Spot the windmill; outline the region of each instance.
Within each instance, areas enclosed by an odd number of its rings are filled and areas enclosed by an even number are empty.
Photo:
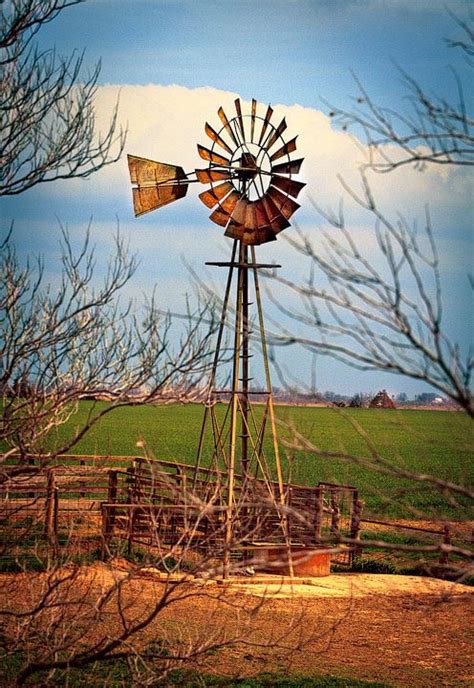
[[[212,435],[212,464],[225,470],[225,534],[224,575],[229,566],[229,557],[237,521],[242,521],[257,477],[263,478],[269,497],[279,505],[281,534],[289,546],[284,505],[286,499],[278,444],[258,273],[261,268],[280,267],[256,262],[255,246],[276,240],[278,234],[290,226],[290,218],[300,206],[295,199],[306,184],[293,179],[299,172],[303,159],[290,157],[296,150],[296,137],[286,141],[284,137],[287,127],[285,117],[276,126],[272,121],[273,109],[269,104],[263,117],[259,114],[257,101],[253,98],[249,114],[243,114],[240,99],[235,100],[235,115],[229,119],[221,106],[218,110],[220,126],[216,129],[206,122],[205,131],[211,142],[209,147],[198,144],[198,154],[208,165],[187,174],[182,167],[129,155],[128,161],[133,190],[133,203],[136,216],[152,211],[186,196],[189,184],[196,182],[208,186],[198,197],[211,210],[210,219],[223,228],[225,235],[233,240],[230,262],[210,262],[205,264],[228,268],[227,282],[222,303],[222,314],[197,453],[196,470],[200,466],[208,425]],[[228,393],[230,401],[223,419],[217,418],[215,402],[223,392],[215,388],[224,329],[229,311],[233,276],[236,275],[235,305],[233,309],[233,357],[232,386]],[[249,369],[251,332],[249,288],[252,276],[259,336],[265,372],[265,391],[259,390],[259,395],[266,398],[261,417],[257,420],[251,401],[253,394]],[[270,426],[277,477],[276,483],[271,480],[264,448],[266,429]]]

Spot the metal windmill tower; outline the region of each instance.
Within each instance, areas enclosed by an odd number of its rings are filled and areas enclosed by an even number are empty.
[[[205,131],[212,143],[210,148],[197,144],[199,155],[208,165],[188,174],[180,167],[129,155],[128,160],[132,185],[135,216],[139,216],[184,197],[191,182],[198,182],[210,186],[198,196],[211,211],[210,220],[225,228],[225,235],[233,239],[230,262],[210,262],[206,264],[228,268],[228,275],[223,299],[222,313],[196,460],[196,469],[200,464],[209,427],[212,435],[212,464],[225,473],[223,499],[226,509],[224,571],[228,568],[231,545],[237,521],[245,520],[245,505],[256,498],[253,488],[257,476],[264,481],[270,498],[280,505],[281,533],[288,543],[288,537],[284,512],[285,497],[282,467],[279,452],[258,274],[261,268],[276,267],[256,262],[255,246],[276,240],[278,233],[290,226],[289,219],[300,206],[295,199],[305,184],[293,178],[299,172],[303,159],[292,159],[290,155],[296,151],[296,137],[286,141],[284,137],[287,127],[285,118],[276,126],[271,122],[273,111],[269,105],[264,116],[259,115],[256,100],[252,100],[250,113],[243,115],[240,100],[235,99],[236,114],[229,119],[221,106],[218,111],[221,126],[216,130],[206,122]],[[230,400],[222,420],[217,418],[215,402],[223,393],[216,389],[216,378],[225,324],[231,311],[233,315],[232,387],[228,392]],[[260,341],[265,374],[265,390],[258,393],[267,399],[258,420],[253,410],[250,368],[250,343],[256,339]],[[265,455],[264,440],[268,426],[271,432],[277,480],[272,480]],[[251,337],[252,321],[258,324],[257,337]],[[235,299],[233,308],[229,303],[235,278]],[[256,315],[252,318],[249,308],[255,303]]]

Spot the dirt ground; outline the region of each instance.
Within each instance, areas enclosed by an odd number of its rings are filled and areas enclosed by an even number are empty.
[[[474,661],[472,620],[474,589],[457,584],[421,577],[363,574],[333,574],[327,577],[302,579],[298,584],[284,583],[275,575],[251,579],[235,579],[227,583],[196,580],[177,584],[172,595],[173,602],[162,610],[151,623],[136,636],[135,647],[143,647],[164,637],[169,646],[179,643],[180,648],[214,640],[230,644],[191,662],[191,666],[203,671],[231,677],[246,676],[263,672],[335,675],[384,682],[393,686],[430,687],[473,685],[470,671]],[[90,599],[122,580],[120,598],[127,617],[140,619],[159,601],[170,584],[151,571],[130,577],[131,570],[119,563],[115,568],[100,563],[78,569],[71,592],[79,600]],[[0,606],[12,609],[30,605],[45,587],[45,574],[0,575]],[[112,637],[119,627],[118,615],[111,606],[107,611],[106,627],[96,621],[87,627],[86,640],[92,643],[105,629]]]

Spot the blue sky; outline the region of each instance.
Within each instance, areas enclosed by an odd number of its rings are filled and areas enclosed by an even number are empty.
[[[403,110],[406,106],[402,82],[394,63],[406,69],[424,85],[448,97],[455,92],[450,64],[454,64],[467,84],[465,66],[444,43],[459,32],[445,7],[465,18],[469,10],[469,2],[425,0],[319,0],[200,0],[92,0],[63,12],[38,34],[42,48],[55,46],[59,54],[85,50],[85,65],[91,67],[101,58],[102,66],[97,102],[97,118],[105,124],[112,105],[120,94],[122,121],[129,126],[126,151],[191,168],[201,165],[194,144],[205,143],[204,121],[216,124],[218,104],[230,104],[237,94],[246,102],[255,97],[263,106],[270,102],[286,117],[291,136],[300,133],[298,151],[307,158],[300,178],[308,184],[302,198],[302,208],[295,217],[301,228],[316,236],[319,225],[309,202],[310,195],[326,205],[336,205],[342,193],[335,176],[340,172],[351,181],[355,180],[359,154],[348,135],[333,129],[324,100],[349,108],[355,93],[351,70],[356,73],[379,102]],[[40,186],[2,203],[2,226],[15,218],[15,239],[21,253],[42,253],[52,282],[57,272],[59,218],[79,241],[90,218],[99,255],[106,258],[117,219],[138,254],[141,265],[126,294],[138,299],[156,282],[167,304],[178,310],[193,287],[182,256],[200,273],[205,260],[225,258],[230,249],[229,242],[209,219],[193,188],[186,199],[138,219],[134,219],[125,158],[88,180],[60,182]],[[404,211],[405,216],[422,219],[425,204],[430,204],[441,255],[446,288],[446,325],[452,337],[465,345],[472,327],[466,275],[472,260],[472,181],[463,170],[429,170],[423,173],[400,173],[374,182],[386,212]],[[360,373],[324,358],[317,363],[317,383],[320,388],[351,392],[385,387],[392,391],[420,392],[427,389],[418,383],[378,373]],[[305,270],[283,240],[260,248],[259,257],[283,264],[282,274],[305,274]],[[291,365],[297,378],[307,379],[310,360],[303,352],[282,353],[284,363]],[[362,239],[371,228],[354,209],[350,219]],[[218,287],[224,276],[213,275]]]

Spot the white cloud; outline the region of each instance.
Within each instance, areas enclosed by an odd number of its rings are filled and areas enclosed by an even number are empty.
[[[209,211],[195,197],[204,187],[192,184],[187,196],[173,205],[137,219],[133,218],[130,183],[125,155],[117,164],[105,168],[88,180],[73,180],[45,189],[45,193],[59,193],[67,208],[68,199],[87,199],[89,208],[102,207],[100,220],[110,227],[118,207],[122,227],[143,261],[143,270],[148,278],[159,260],[161,279],[176,272],[186,281],[186,271],[180,268],[182,253],[196,269],[209,259],[222,259],[231,248],[221,228],[208,220]],[[105,86],[98,89],[96,107],[99,126],[105,129],[116,100],[120,97],[120,121],[129,128],[125,152],[183,166],[187,171],[206,166],[197,153],[196,143],[211,144],[203,129],[206,121],[219,130],[218,108],[221,104],[229,117],[235,114],[234,100],[237,94],[212,88],[191,89],[176,85],[168,86],[150,84],[145,86]],[[294,223],[317,240],[322,222],[309,202],[312,197],[322,208],[337,207],[343,191],[338,178],[340,174],[354,188],[360,188],[358,169],[364,158],[364,147],[356,144],[349,133],[333,129],[331,119],[321,111],[297,105],[276,104],[272,121],[277,124],[284,115],[288,125],[286,141],[298,134],[296,157],[305,157],[299,178],[308,184],[298,199],[302,207],[293,217]],[[435,227],[444,238],[453,237],[452,245],[444,244],[446,252],[460,255],[454,244],[463,232],[459,230],[467,220],[456,223],[451,217],[464,208],[468,218],[470,183],[467,171],[433,166],[421,173],[404,167],[390,174],[372,176],[371,182],[382,209],[394,217],[399,210],[410,222],[414,217],[423,222],[425,204],[431,204]],[[357,211],[346,197],[345,202],[347,222],[359,246],[375,258],[373,228],[374,218]],[[304,263],[289,245],[280,239],[260,249],[259,254],[267,261],[280,263],[296,273],[306,271]],[[258,115],[264,116],[266,104],[259,103]],[[242,101],[243,110],[250,113],[250,103]],[[109,218],[102,210],[110,207]],[[77,213],[71,220],[80,222]],[[291,228],[284,235],[291,236]]]
[[[216,111],[221,104],[229,117],[235,115],[234,100],[237,94],[206,87],[191,89],[177,85],[165,86],[151,84],[144,86],[127,85],[123,86],[111,85],[101,87],[97,94],[96,108],[99,125],[105,129],[116,99],[120,97],[120,120],[128,129],[126,152],[160,161],[181,165],[187,172],[206,165],[197,154],[196,144],[210,145],[204,130],[206,120],[217,130],[221,127]],[[306,158],[299,177],[308,184],[300,196],[304,208],[309,208],[308,196],[314,197],[322,206],[335,205],[343,192],[338,179],[339,174],[352,186],[359,187],[358,167],[364,162],[364,147],[356,144],[350,134],[333,128],[330,118],[319,110],[300,106],[279,104],[274,106],[273,122],[278,122],[285,115],[288,126],[286,140],[298,134],[296,156]],[[456,172],[433,166],[422,173],[406,168],[390,175],[373,175],[372,183],[381,204],[389,209],[412,210],[415,215],[422,210],[425,203],[457,205],[465,200],[467,176],[456,174],[456,184],[451,183]],[[126,163],[124,159],[94,176],[93,193],[113,196],[131,194]],[[64,185],[64,193],[77,193],[77,189]],[[250,103],[242,101],[243,110],[250,113]],[[263,116],[267,104],[259,104],[259,114]],[[197,194],[193,189],[188,196]]]

